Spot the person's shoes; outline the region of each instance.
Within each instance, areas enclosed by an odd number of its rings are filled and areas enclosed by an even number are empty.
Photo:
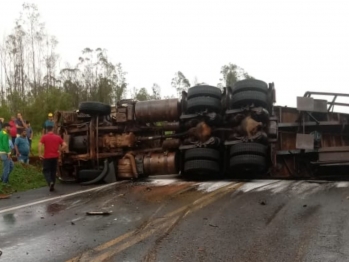
[[[50,192],[54,191],[54,183],[51,182],[50,185],[50,190],[49,188]]]

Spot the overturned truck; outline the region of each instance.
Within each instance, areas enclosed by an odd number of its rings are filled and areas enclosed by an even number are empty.
[[[333,113],[334,105],[347,106],[347,104],[336,102],[337,97],[349,95],[330,93],[306,92],[304,96],[297,98],[297,108],[275,106],[275,88],[273,83],[268,84],[260,80],[248,79],[237,82],[233,87],[221,89],[207,85],[200,85],[189,88],[188,92],[183,92],[181,99],[169,99],[149,101],[121,100],[112,106],[98,102],[83,102],[76,111],[55,111],[55,132],[61,136],[68,145],[59,162],[58,176],[61,181],[77,181],[84,184],[90,184],[100,182],[111,182],[122,179],[135,179],[155,175],[178,174],[185,178],[206,179],[229,177],[244,178],[310,178],[328,174],[328,169],[335,170],[337,174],[348,171],[349,157],[348,114]],[[329,102],[321,99],[313,99],[312,95],[332,95],[333,99]]]

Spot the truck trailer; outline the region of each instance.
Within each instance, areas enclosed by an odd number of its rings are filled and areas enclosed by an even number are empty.
[[[275,106],[276,96],[274,83],[267,83],[253,78],[236,82],[234,86],[221,89],[210,85],[200,85],[194,86],[183,92],[181,98],[144,101],[130,99],[118,100],[114,106],[94,101],[82,102],[76,111],[56,111],[54,115],[54,132],[60,135],[68,145],[67,149],[61,154],[57,176],[62,181],[74,181],[84,184],[103,182],[108,183],[125,179],[140,179],[155,175],[177,174],[184,179],[215,179],[234,178],[238,179],[257,178],[265,178],[306,179],[343,174],[349,170],[348,114],[334,112],[334,106],[348,106],[348,104],[336,102],[337,97],[348,97],[348,94],[316,92],[307,92],[301,97],[297,97],[297,108]],[[331,96],[332,100],[317,99],[313,96]]]

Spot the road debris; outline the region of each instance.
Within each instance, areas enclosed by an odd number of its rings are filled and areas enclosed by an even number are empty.
[[[1,194],[0,195],[0,199],[6,199],[10,198],[11,195]]]
[[[219,227],[217,225],[209,224],[209,226],[214,227]]]
[[[266,201],[260,201],[260,203],[259,201],[260,205],[266,205]]]
[[[106,216],[111,214],[113,212],[109,211],[93,211],[89,212],[86,212],[87,215],[99,215]]]

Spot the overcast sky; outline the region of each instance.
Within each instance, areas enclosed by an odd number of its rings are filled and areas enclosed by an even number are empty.
[[[159,83],[163,95],[175,93],[171,87],[171,80],[177,70],[182,71],[191,82],[196,76],[199,81],[214,85],[219,82],[221,66],[230,62],[239,65],[256,78],[269,82],[274,82],[277,89],[277,104],[295,106],[296,96],[302,96],[306,90],[341,92],[349,92],[349,1],[329,0],[295,0],[289,1],[281,0],[243,0],[239,1],[227,0],[147,0],[37,0],[32,2],[37,4],[49,33],[55,35],[59,42],[58,50],[61,56],[61,66],[67,62],[75,64],[83,48],[106,48],[112,61],[122,63],[130,86],[151,88],[153,83]],[[0,33],[9,33],[20,11],[23,0],[2,0],[0,4]]]

